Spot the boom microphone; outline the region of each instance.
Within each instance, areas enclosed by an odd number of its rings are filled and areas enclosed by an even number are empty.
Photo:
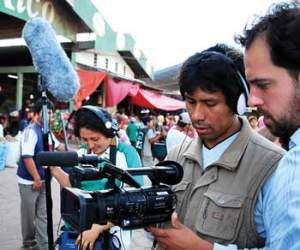
[[[78,76],[63,49],[57,40],[55,32],[49,22],[40,17],[35,17],[27,21],[23,29],[23,36],[32,56],[33,63],[38,73],[41,75],[46,87],[57,100],[62,102],[66,102],[74,98],[80,86]]]

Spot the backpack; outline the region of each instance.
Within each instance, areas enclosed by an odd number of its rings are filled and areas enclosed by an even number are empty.
[[[135,147],[141,157],[141,153],[143,148],[146,135],[148,131],[148,128],[139,128],[138,131],[136,143]]]

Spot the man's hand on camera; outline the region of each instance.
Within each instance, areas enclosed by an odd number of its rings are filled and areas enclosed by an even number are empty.
[[[203,240],[199,237],[191,230],[180,222],[176,213],[173,213],[171,221],[173,227],[166,229],[162,229],[154,227],[148,227],[149,231],[152,232],[158,242],[164,247],[168,250],[183,250],[187,249],[192,250],[213,250],[213,245],[207,241]]]

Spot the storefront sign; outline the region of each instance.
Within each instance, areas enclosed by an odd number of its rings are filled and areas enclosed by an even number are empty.
[[[55,16],[55,10],[52,1],[34,0],[3,0],[3,1],[0,5],[1,10],[3,8],[11,12],[15,13],[16,16],[25,20],[29,19],[34,17],[41,16],[48,20],[51,24],[54,20]]]
[[[42,17],[46,19],[51,23],[55,30],[57,35],[63,35],[71,40],[75,41],[76,37],[76,33],[79,33],[82,27],[82,20],[78,19],[69,9],[66,9],[66,5],[63,1],[43,0],[0,0],[0,12],[7,14],[26,21],[31,18],[38,17],[36,16]],[[86,26],[84,29],[87,30]]]

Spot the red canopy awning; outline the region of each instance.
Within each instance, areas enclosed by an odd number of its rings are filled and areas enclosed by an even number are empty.
[[[83,100],[94,92],[104,79],[106,79],[106,106],[108,107],[115,106],[128,96],[130,96],[130,99],[133,104],[142,107],[152,109],[158,109],[168,111],[172,111],[181,109],[185,108],[185,102],[168,97],[156,92],[143,89],[137,84],[132,81],[126,80],[118,80],[109,76],[104,72],[94,71],[90,71],[79,69],[77,70],[80,80],[80,88],[77,94],[74,99],[75,107],[76,111],[81,105]]]
[[[77,109],[81,106],[82,102],[85,98],[93,93],[105,78],[107,75],[105,72],[93,71],[78,69],[77,71],[80,81],[80,88],[77,94],[74,99],[75,109]]]
[[[184,101],[177,100],[173,98],[163,95],[159,93],[147,90],[141,89],[139,89],[138,93],[134,96],[130,97],[133,104],[138,106],[143,107],[150,109],[158,109],[168,111],[173,111],[181,109],[183,109],[186,107]]]
[[[139,85],[135,84],[131,81],[123,80],[117,80],[113,78],[109,77],[108,76],[106,83],[106,106],[109,107],[114,106],[121,102],[122,100],[126,98],[127,95],[134,96],[136,95],[140,87]]]

